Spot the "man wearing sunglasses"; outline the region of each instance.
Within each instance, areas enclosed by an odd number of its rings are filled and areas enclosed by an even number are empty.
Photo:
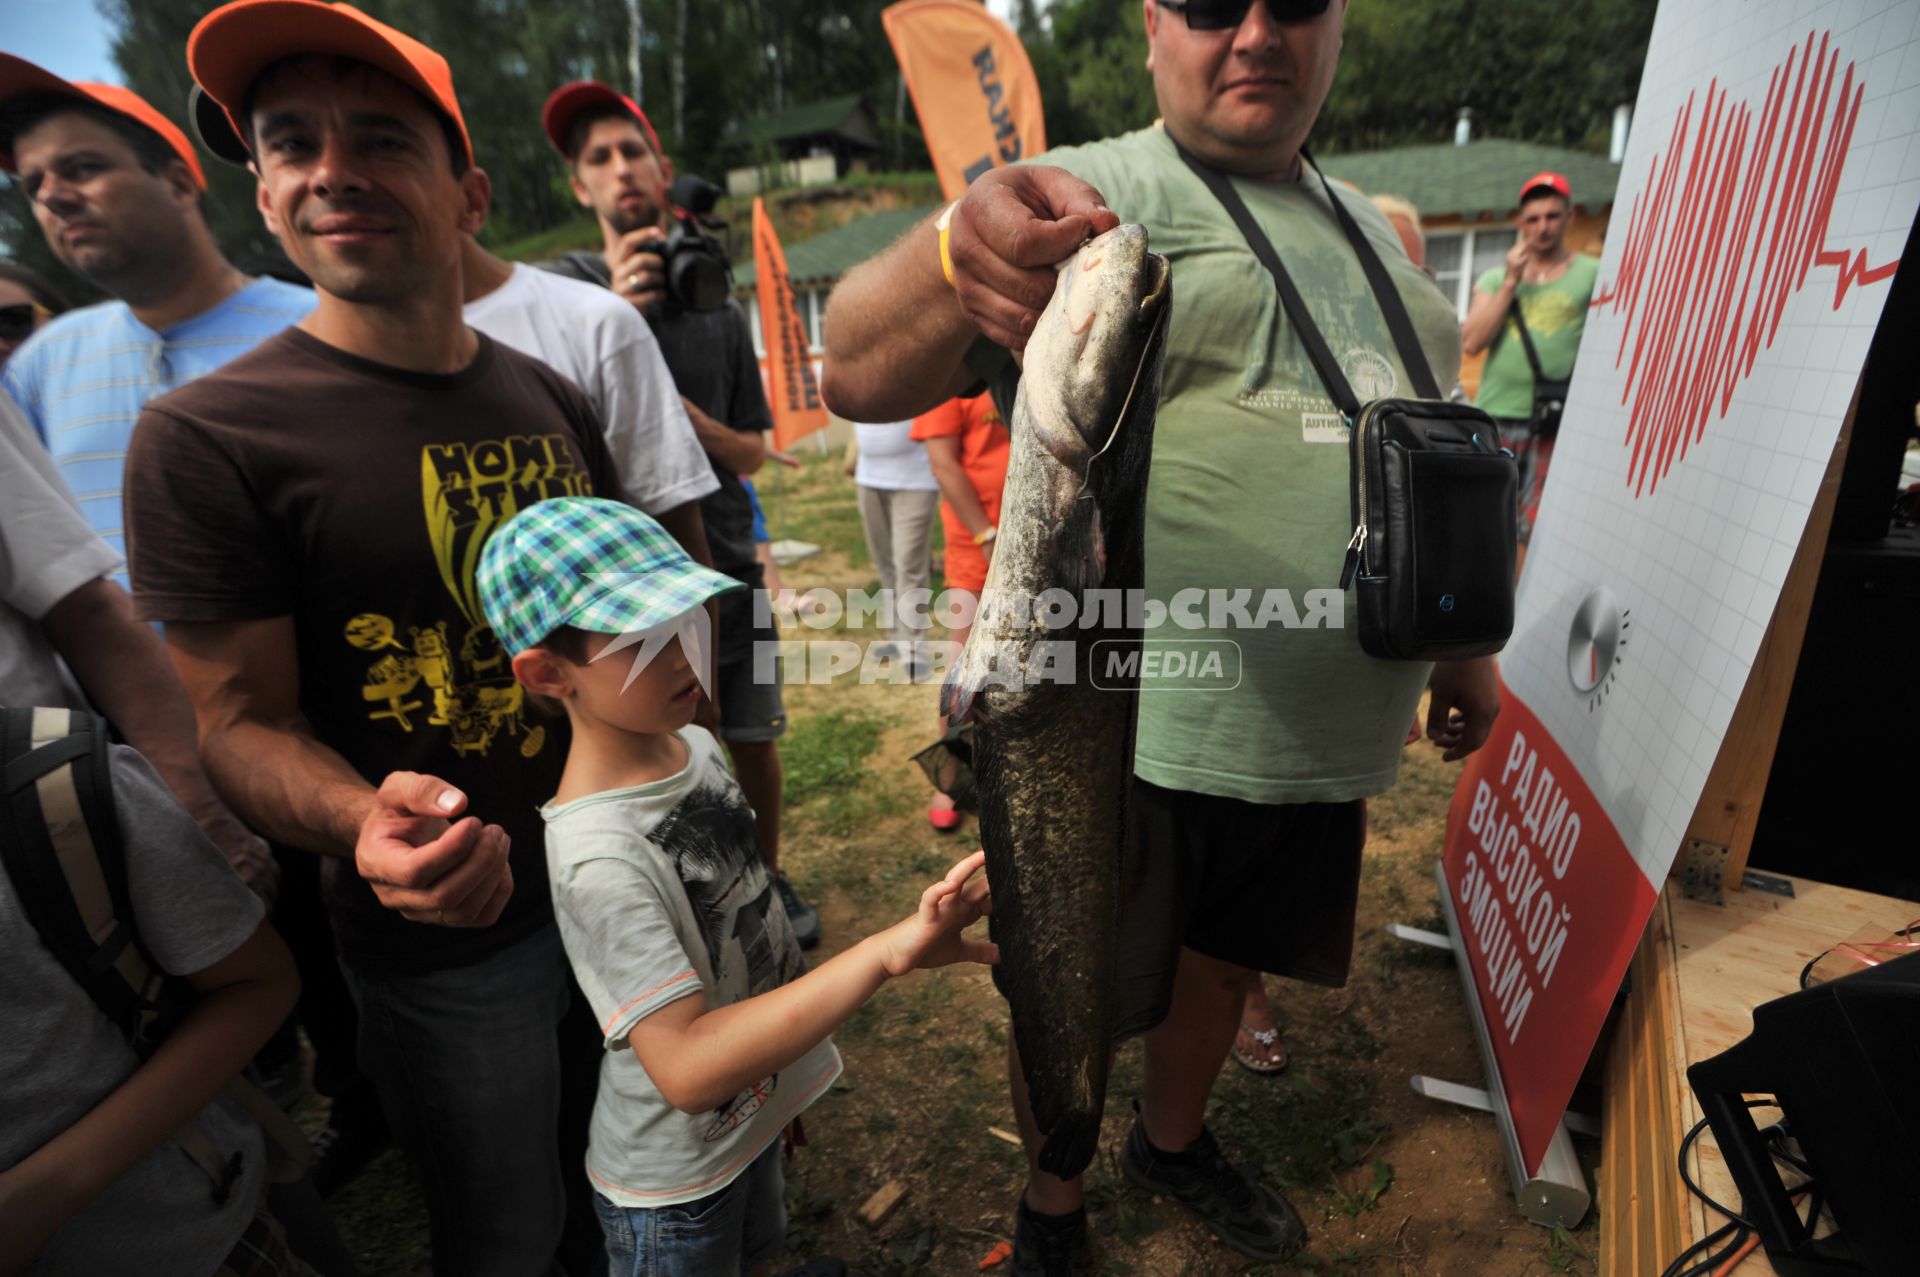
[[[986,381],[1007,405],[1018,380],[1013,363],[1052,293],[1055,262],[1123,219],[1146,225],[1151,247],[1172,261],[1174,300],[1146,511],[1147,597],[1165,600],[1196,586],[1216,597],[1317,596],[1334,614],[1326,623],[1183,630],[1176,637],[1237,643],[1242,666],[1235,686],[1174,696],[1170,677],[1142,679],[1131,804],[1142,861],[1122,900],[1119,973],[1122,1031],[1146,1031],[1141,1111],[1118,1159],[1129,1180],[1188,1207],[1226,1244],[1254,1260],[1280,1261],[1305,1242],[1305,1228],[1288,1203],[1227,1160],[1202,1121],[1210,1089],[1234,1039],[1245,994],[1262,971],[1330,986],[1344,983],[1351,955],[1366,799],[1393,784],[1407,724],[1433,671],[1428,735],[1454,759],[1483,743],[1499,701],[1491,661],[1434,666],[1365,656],[1336,589],[1350,528],[1347,430],[1244,235],[1177,147],[1225,175],[1283,261],[1332,350],[1364,398],[1414,393],[1376,299],[1329,200],[1338,198],[1383,263],[1439,385],[1454,382],[1461,340],[1451,305],[1407,258],[1392,227],[1361,194],[1321,182],[1301,153],[1336,73],[1346,0],[1143,0],[1148,52],[1162,124],[984,174],[945,216],[950,275],[934,219],[843,280],[829,304],[824,394],[833,411],[857,420],[896,420]],[[1075,1275],[1091,1268],[1080,1182],[1049,1177],[1033,1163],[1016,1221],[1015,1274]],[[1032,1152],[1038,1137],[1011,1062],[1017,1113]]]

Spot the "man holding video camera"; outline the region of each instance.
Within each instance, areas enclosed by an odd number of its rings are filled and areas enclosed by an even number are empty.
[[[677,204],[699,207],[712,188],[690,176],[674,183],[672,169],[644,112],[615,88],[584,80],[556,89],[542,111],[548,140],[568,161],[571,188],[582,205],[595,211],[603,234],[602,252],[575,251],[545,265],[554,272],[608,287],[638,308],[652,328],[720,487],[700,501],[714,567],[753,588],[719,596],[717,684],[721,731],[754,816],[764,855],[803,949],[820,941],[819,913],[800,900],[778,865],[782,772],[776,743],[786,724],[776,661],[768,681],[755,680],[754,643],[779,640],[765,608],[754,605],[764,581],[754,542],[752,503],[740,479],[759,469],[767,457],[764,435],[772,426],[747,317],[732,297],[726,249]]]

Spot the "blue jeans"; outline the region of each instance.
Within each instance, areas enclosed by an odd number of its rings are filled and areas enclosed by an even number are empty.
[[[470,966],[423,973],[362,973],[342,963],[359,1013],[358,1066],[375,1084],[388,1121],[420,1172],[429,1215],[434,1274],[450,1277],[535,1277],[552,1272],[566,1207],[557,1137],[561,1090],[559,1025],[568,1003],[568,968],[557,927],[550,926]]]
[[[695,1201],[655,1208],[625,1208],[596,1193],[595,1204],[607,1242],[611,1277],[745,1277],[753,1266],[773,1259],[784,1246],[786,1225],[781,1141],[777,1140],[728,1186]]]

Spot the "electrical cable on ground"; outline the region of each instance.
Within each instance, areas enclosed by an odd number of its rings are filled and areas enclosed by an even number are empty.
[[[1682,1181],[1692,1195],[1730,1221],[1691,1244],[1663,1270],[1660,1277],[1727,1277],[1759,1244],[1759,1234],[1743,1215],[1717,1202],[1698,1186],[1687,1168],[1688,1154],[1709,1121],[1703,1117],[1689,1130],[1681,1142],[1676,1164]],[[1771,1156],[1805,1175],[1812,1174],[1808,1164],[1782,1147],[1789,1134],[1784,1123],[1776,1123],[1762,1132]],[[1816,1186],[1811,1179],[1788,1190],[1795,1201],[1808,1196],[1810,1207],[1806,1226],[1811,1229],[1822,1207]],[[1748,1108],[1778,1107],[1778,1097],[1745,1100]],[[1712,1249],[1725,1241],[1726,1245],[1716,1253]],[[1693,1263],[1704,1252],[1708,1256]]]

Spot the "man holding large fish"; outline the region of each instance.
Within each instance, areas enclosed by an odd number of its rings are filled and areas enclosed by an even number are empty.
[[[1161,125],[986,174],[953,207],[844,280],[829,306],[824,394],[834,410],[857,420],[899,419],[986,380],[1007,401],[1025,355],[1007,492],[982,614],[942,702],[973,717],[1001,984],[1015,1013],[1013,1093],[1033,1165],[1016,1224],[1015,1274],[1082,1274],[1091,1264],[1079,1175],[1098,1137],[1108,1039],[1146,1032],[1142,1106],[1119,1159],[1129,1180],[1186,1205],[1225,1243],[1253,1259],[1283,1259],[1306,1240],[1293,1208],[1226,1159],[1203,1122],[1208,1093],[1234,1037],[1244,993],[1262,971],[1324,984],[1343,984],[1350,959],[1367,799],[1392,785],[1407,724],[1426,685],[1433,693],[1426,734],[1455,759],[1483,744],[1499,705],[1492,659],[1431,665],[1365,656],[1337,585],[1350,526],[1346,429],[1243,235],[1173,145],[1226,174],[1274,245],[1362,398],[1413,393],[1378,306],[1328,201],[1338,197],[1384,260],[1440,385],[1455,381],[1461,345],[1453,308],[1406,258],[1390,225],[1358,194],[1325,185],[1300,156],[1337,67],[1346,0],[1142,0]],[[993,595],[1059,587],[1073,597],[1143,584],[1147,600],[1206,599],[1145,636],[1138,698],[1079,628],[1058,634],[1076,678],[1064,687]],[[1214,681],[1155,674],[1180,662],[1152,658],[1199,642],[1239,664]],[[1122,618],[1106,637],[1124,653],[1140,636]],[[1130,786],[1121,770],[1138,704]]]

